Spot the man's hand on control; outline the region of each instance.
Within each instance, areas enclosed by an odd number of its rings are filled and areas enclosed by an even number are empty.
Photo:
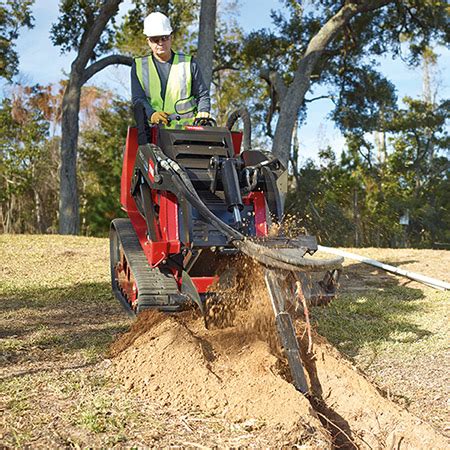
[[[195,118],[198,119],[207,119],[212,118],[211,114],[208,112],[198,112]]]
[[[168,115],[166,112],[162,111],[156,111],[158,112],[154,112],[151,116],[150,121],[152,124],[158,124],[163,123],[164,125],[168,125],[169,123]]]
[[[217,122],[216,121],[211,115],[209,112],[198,112],[196,115],[194,122],[194,125],[203,126],[217,126]]]

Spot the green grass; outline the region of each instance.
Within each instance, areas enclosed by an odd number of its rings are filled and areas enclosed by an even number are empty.
[[[318,332],[326,337],[349,357],[353,358],[361,354],[370,355],[384,353],[396,353],[402,357],[413,358],[424,351],[440,351],[446,349],[446,336],[448,328],[446,318],[449,295],[445,293],[428,289],[423,290],[396,286],[382,290],[367,291],[362,294],[349,293],[340,295],[328,308],[314,309],[313,316],[317,326]]]
[[[0,434],[0,447],[11,448],[37,447],[48,448],[82,448],[141,447],[145,445],[156,445],[161,438],[179,433],[179,423],[166,411],[148,401],[144,402],[113,379],[107,369],[109,346],[116,336],[130,328],[131,321],[111,293],[107,239],[60,236],[14,236],[0,235],[0,252],[3,263],[0,269],[0,368],[3,376],[0,380],[0,403],[2,407],[2,421],[5,425]]]
[[[133,419],[131,409],[126,407],[117,410],[116,406],[111,398],[99,398],[97,397],[82,404],[73,419],[73,423],[81,426],[87,430],[94,433],[109,433],[115,435],[122,435],[122,440],[124,440],[124,434],[127,422]]]

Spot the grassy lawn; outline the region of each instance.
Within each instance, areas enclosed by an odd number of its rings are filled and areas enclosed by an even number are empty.
[[[50,446],[85,446],[89,441],[103,445],[113,445],[110,436],[119,441],[131,415],[126,412],[130,407],[125,396],[119,400],[111,394],[113,390],[109,380],[103,376],[101,366],[110,344],[118,334],[128,329],[129,321],[111,295],[105,240],[72,237],[44,236],[0,236],[0,252],[3,262],[0,271],[0,400],[3,424],[0,439],[3,445],[18,447],[35,442]]]
[[[228,423],[225,419],[205,417],[201,412],[191,411],[187,414],[173,410],[156,397],[153,401],[145,400],[122,384],[115,383],[110,375],[109,347],[119,334],[129,329],[131,321],[113,296],[110,285],[108,240],[83,237],[0,235],[0,342],[0,448],[45,447],[93,448],[167,446],[189,447],[200,446],[196,442],[211,446],[221,442],[226,446],[236,446],[259,441],[241,426]]]
[[[144,402],[121,386],[116,386],[106,374],[109,344],[131,324],[111,292],[110,287],[107,239],[52,236],[20,236],[0,235],[0,242],[0,378],[0,445],[7,447],[41,446],[48,447],[87,447],[188,445],[194,435],[197,441],[212,445],[218,437],[213,427],[229,425],[202,417],[186,418],[156,402]],[[441,431],[445,430],[448,365],[448,294],[375,271],[365,266],[348,262],[342,282],[342,294],[327,308],[313,310],[313,317],[319,332],[325,336],[385,390],[389,396],[433,424]],[[427,255],[423,273],[444,275],[450,262],[446,252],[398,251],[368,250],[365,254],[407,267],[410,263],[418,271],[423,254]],[[230,430],[230,436],[243,435],[242,429]]]

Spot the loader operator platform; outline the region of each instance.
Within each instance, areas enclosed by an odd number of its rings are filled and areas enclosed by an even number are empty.
[[[151,51],[151,55],[134,59],[131,71],[131,83],[133,111],[138,129],[138,142],[140,146],[150,142],[150,131],[149,124],[162,124],[167,127],[174,127],[182,125],[191,124],[195,118],[210,118],[210,101],[209,92],[204,82],[199,68],[195,60],[189,55],[172,52],[172,28],[169,20],[163,13],[155,12],[148,15],[144,21],[144,33]],[[170,120],[176,116],[178,120]]]

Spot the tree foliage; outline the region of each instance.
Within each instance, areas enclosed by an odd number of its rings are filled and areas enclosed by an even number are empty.
[[[81,206],[82,233],[89,235],[107,235],[111,219],[124,216],[120,206],[120,183],[122,164],[123,149],[126,138],[128,126],[131,125],[131,113],[129,103],[123,100],[115,99],[108,105],[98,111],[98,125],[87,129],[81,134],[82,142],[80,149],[79,167]]]
[[[24,232],[31,233],[56,232],[58,216],[58,168],[60,161],[58,148],[60,143],[58,132],[61,121],[61,107],[65,81],[58,84],[43,86],[39,85],[31,86],[16,85],[11,95],[3,100],[0,111],[0,230],[7,232]],[[99,111],[110,108],[112,93],[90,86],[82,89],[80,105],[81,130],[94,129],[100,125]],[[126,118],[122,125],[126,127]],[[117,130],[111,130],[112,134]]]
[[[411,246],[428,247],[440,242],[448,243],[450,238],[449,191],[449,159],[445,153],[450,143],[445,123],[448,118],[448,101],[437,105],[421,100],[404,98],[405,107],[394,111],[389,125],[385,124],[387,136],[386,147],[376,147],[368,134],[352,133],[347,134],[347,147],[338,160],[330,149],[322,152],[320,167],[310,161],[299,170],[296,189],[291,192],[288,201],[289,210],[298,216],[303,226],[329,244],[347,246]],[[403,216],[409,216],[409,225],[401,225],[398,220]]]
[[[19,35],[19,31],[21,27],[33,28],[33,17],[31,11],[34,0],[23,0],[19,2],[14,0],[1,0],[0,5],[0,76],[9,80],[17,73],[19,60],[18,55],[15,49],[15,42]]]
[[[57,199],[55,187],[57,168],[57,160],[55,156],[55,142],[48,139],[49,124],[39,105],[43,89],[39,86],[24,88],[19,88],[12,99],[8,98],[3,99],[0,110],[0,226],[4,232],[46,232],[53,224],[55,205]]]
[[[328,0],[311,1],[305,9],[296,0],[285,0],[286,8],[281,12],[272,11],[274,26],[271,30],[264,29],[248,34],[243,43],[240,69],[249,73],[253,78],[260,77],[267,83],[265,98],[271,105],[267,109],[266,130],[270,136],[274,127],[273,152],[286,163],[290,156],[292,131],[296,123],[304,116],[308,101],[307,94],[320,85],[329,91],[328,96],[335,99],[334,119],[344,128],[350,124],[356,124],[376,126],[380,114],[387,114],[395,102],[393,87],[386,78],[376,71],[377,58],[389,52],[395,57],[402,57],[412,64],[418,64],[425,49],[432,44],[448,42],[447,11],[447,2],[432,0],[416,0],[412,2],[392,1],[353,1],[338,3]],[[361,120],[353,121],[355,115],[361,114]]]
[[[277,156],[291,158],[294,190],[289,194],[287,205],[308,231],[330,244],[343,245],[407,245],[427,246],[449,241],[448,159],[445,154],[449,141],[445,126],[448,118],[448,102],[406,98],[400,107],[394,85],[377,67],[379,58],[388,53],[416,66],[426,58],[433,62],[432,46],[448,42],[445,2],[434,0],[391,1],[387,0],[333,2],[329,0],[311,1],[304,8],[298,1],[286,0],[284,10],[271,12],[274,27],[245,34],[223,11],[218,17],[214,53],[212,98],[214,113],[222,124],[233,109],[245,106],[251,111],[255,141],[272,147]],[[64,52],[76,50],[70,78],[59,87],[35,87],[24,96],[20,108],[13,98],[4,100],[2,107],[2,206],[3,218],[20,203],[21,218],[11,230],[52,230],[57,218],[54,211],[49,225],[37,215],[46,216],[44,204],[55,204],[54,186],[52,200],[45,200],[44,189],[39,178],[41,160],[53,170],[57,163],[54,132],[63,117],[62,148],[71,159],[69,166],[77,167],[82,233],[105,236],[111,218],[120,215],[119,193],[122,150],[131,114],[126,102],[94,87],[82,87],[95,73],[113,63],[131,63],[131,57],[149,53],[142,31],[142,20],[149,12],[159,10],[170,17],[175,30],[174,48],[195,54],[200,0],[134,0],[123,21],[115,21],[120,0],[60,0],[60,18],[52,29],[52,40]],[[319,163],[308,162],[302,167],[298,166],[298,144],[291,145],[292,135],[308,114],[308,104],[325,97],[334,104],[330,117],[347,139],[339,157],[329,147],[321,151]],[[399,224],[399,217],[409,215],[409,226]],[[79,158],[77,162],[78,118],[80,122]],[[18,121],[21,111],[28,120]]]
[[[53,24],[51,31],[51,37],[53,44],[61,48],[62,53],[66,53],[72,51],[78,52],[88,36],[104,2],[100,0],[62,0],[59,7],[60,13],[57,23]],[[100,55],[112,49],[114,40],[114,31],[113,26],[115,18],[114,15],[109,23],[107,24],[93,50],[90,59],[94,60]]]

